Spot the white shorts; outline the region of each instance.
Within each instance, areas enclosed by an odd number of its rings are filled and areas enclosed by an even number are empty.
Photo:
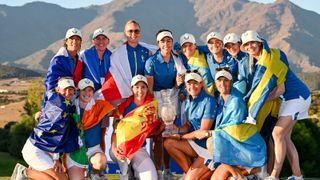
[[[310,106],[311,102],[311,98],[310,96],[306,99],[300,96],[299,98],[286,101],[282,101],[281,104],[279,113],[279,117],[287,116],[291,116],[292,118],[292,120],[299,120],[308,118],[308,110]]]
[[[52,156],[47,152],[42,150],[35,146],[31,143],[30,139],[27,139],[27,140],[22,150],[22,154],[24,159],[29,166],[33,169],[40,171],[44,171],[50,169],[54,167],[54,162]]]
[[[188,140],[188,142],[192,148],[197,154],[199,156],[203,158],[204,158],[204,159],[206,163],[206,160],[210,159],[214,158],[213,157],[210,153],[208,149],[202,147],[197,144],[192,140]]]
[[[101,148],[99,143],[98,145],[91,147],[87,149],[86,155],[88,158],[90,162],[90,158],[97,153],[104,153]],[[71,158],[69,153],[65,154],[67,155],[67,167],[68,169],[74,166],[82,168],[88,168],[88,165],[81,164],[75,161]]]
[[[154,164],[147,151],[145,147],[143,147],[139,149],[134,156],[131,162],[132,164],[132,166],[135,172],[135,176],[142,180],[157,180],[157,172]]]
[[[79,163],[75,161],[70,158],[70,154],[68,153],[66,153],[66,163],[67,169],[71,169],[70,168],[75,166],[76,167],[82,168],[84,169],[88,168],[88,165],[84,165]]]

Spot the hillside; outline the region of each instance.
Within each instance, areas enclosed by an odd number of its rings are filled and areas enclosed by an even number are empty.
[[[17,78],[34,77],[38,77],[42,75],[42,74],[39,73],[31,70],[21,69],[22,68],[13,67],[2,65],[0,63],[0,79]]]
[[[109,31],[109,36],[111,40],[110,49],[118,47],[123,41],[123,27],[126,21],[130,19],[135,19],[141,24],[142,30],[142,40],[148,43],[155,43],[155,33],[161,28],[167,28],[172,30],[176,41],[179,39],[179,36],[186,32],[192,32],[198,39],[199,44],[203,43],[206,36],[210,31],[218,31],[224,34],[231,32],[235,32],[239,34],[249,29],[253,29],[257,31],[266,39],[270,42],[271,47],[278,47],[287,53],[289,60],[294,71],[299,72],[320,72],[320,51],[317,50],[317,46],[320,42],[320,35],[318,31],[320,28],[320,15],[311,11],[308,11],[299,7],[287,0],[278,0],[273,3],[263,4],[246,0],[164,0],[160,1],[154,0],[116,0],[104,5],[78,9],[65,9],[52,4],[40,3],[31,3],[25,6],[20,7],[28,18],[32,24],[34,29],[42,29],[46,25],[52,23],[36,23],[38,21],[45,22],[49,22],[53,19],[57,23],[54,27],[46,28],[46,31],[35,31],[41,35],[37,35],[38,39],[33,39],[34,44],[38,44],[39,39],[46,39],[46,34],[59,34],[59,37],[55,36],[56,39],[52,39],[50,44],[47,40],[45,45],[41,45],[36,51],[28,50],[30,55],[22,57],[17,55],[15,58],[0,59],[6,60],[8,64],[14,64],[19,66],[42,71],[46,71],[48,65],[51,58],[57,50],[62,44],[62,39],[67,28],[73,26],[81,28],[83,35],[83,43],[82,48],[90,47],[92,31],[101,26]],[[74,12],[74,16],[68,17],[62,15],[57,18],[55,13],[46,13],[46,16],[39,16],[37,21],[25,9],[30,8],[36,9],[43,6],[50,7],[62,10],[66,13]],[[6,7],[0,6],[0,12],[9,14],[12,7]],[[0,37],[9,37],[5,31],[0,31]],[[33,33],[24,37],[34,37]],[[12,24],[6,28],[12,30]],[[4,18],[0,16],[0,24]],[[57,21],[63,18],[65,21]],[[73,17],[79,21],[74,21]],[[69,21],[64,19],[72,19]]]

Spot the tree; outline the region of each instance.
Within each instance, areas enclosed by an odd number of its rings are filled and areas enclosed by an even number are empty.
[[[26,109],[26,113],[27,114],[23,115],[22,120],[15,124],[10,128],[10,142],[8,148],[10,154],[19,158],[21,158],[21,151],[25,143],[36,124],[37,123],[35,119],[34,118],[34,114],[39,111],[41,110],[41,106],[44,89],[40,80],[34,80],[28,89],[28,93],[25,105],[24,106],[25,111]]]

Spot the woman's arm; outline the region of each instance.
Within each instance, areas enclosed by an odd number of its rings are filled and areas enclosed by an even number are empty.
[[[154,81],[154,77],[153,76],[145,75],[146,79],[147,77],[148,86],[149,94],[153,96],[153,91]]]
[[[267,101],[271,101],[277,98],[281,95],[284,94],[285,90],[285,86],[284,83],[282,84],[271,91],[271,92],[268,97]]]

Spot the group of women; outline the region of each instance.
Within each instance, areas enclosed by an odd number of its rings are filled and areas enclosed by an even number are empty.
[[[197,45],[195,37],[187,32],[180,37],[180,45],[174,46],[172,31],[162,28],[156,35],[156,43],[158,47],[140,42],[141,28],[137,21],[131,20],[126,23],[124,30],[127,41],[113,53],[107,48],[110,40],[105,30],[100,28],[94,31],[92,38],[93,46],[80,52],[82,37],[80,29],[72,28],[66,32],[64,45],[52,59],[50,64],[45,82],[46,89],[38,124],[24,146],[22,153],[25,160],[30,167],[26,168],[19,164],[15,168],[12,178],[17,179],[29,178],[34,179],[85,179],[88,166],[91,166],[91,179],[104,179],[103,172],[106,166],[105,148],[111,148],[112,157],[119,164],[121,172],[120,179],[166,179],[170,178],[169,155],[184,171],[183,179],[220,179],[252,177],[256,175],[269,180],[278,179],[286,154],[292,168],[292,179],[303,179],[300,169],[298,153],[291,139],[292,130],[297,120],[307,118],[310,104],[310,93],[307,87],[290,69],[286,56],[281,50],[270,48],[265,40],[256,31],[247,31],[240,36],[234,33],[229,33],[224,37],[218,32],[210,32],[206,39],[206,45]],[[123,127],[133,114],[148,108],[147,123],[151,129],[141,133],[148,132],[132,151],[130,157],[125,155],[119,145]],[[166,113],[162,110],[167,107],[174,107],[173,121],[182,121],[180,126],[174,125],[174,133],[162,137],[161,133],[165,128],[161,118],[165,119]],[[104,134],[110,116],[114,116],[114,130],[111,144],[104,144]],[[147,137],[154,138],[153,158],[147,153],[144,142]],[[160,171],[164,161],[164,172]],[[118,88],[117,93],[112,89]],[[157,105],[153,106],[154,99]]]

